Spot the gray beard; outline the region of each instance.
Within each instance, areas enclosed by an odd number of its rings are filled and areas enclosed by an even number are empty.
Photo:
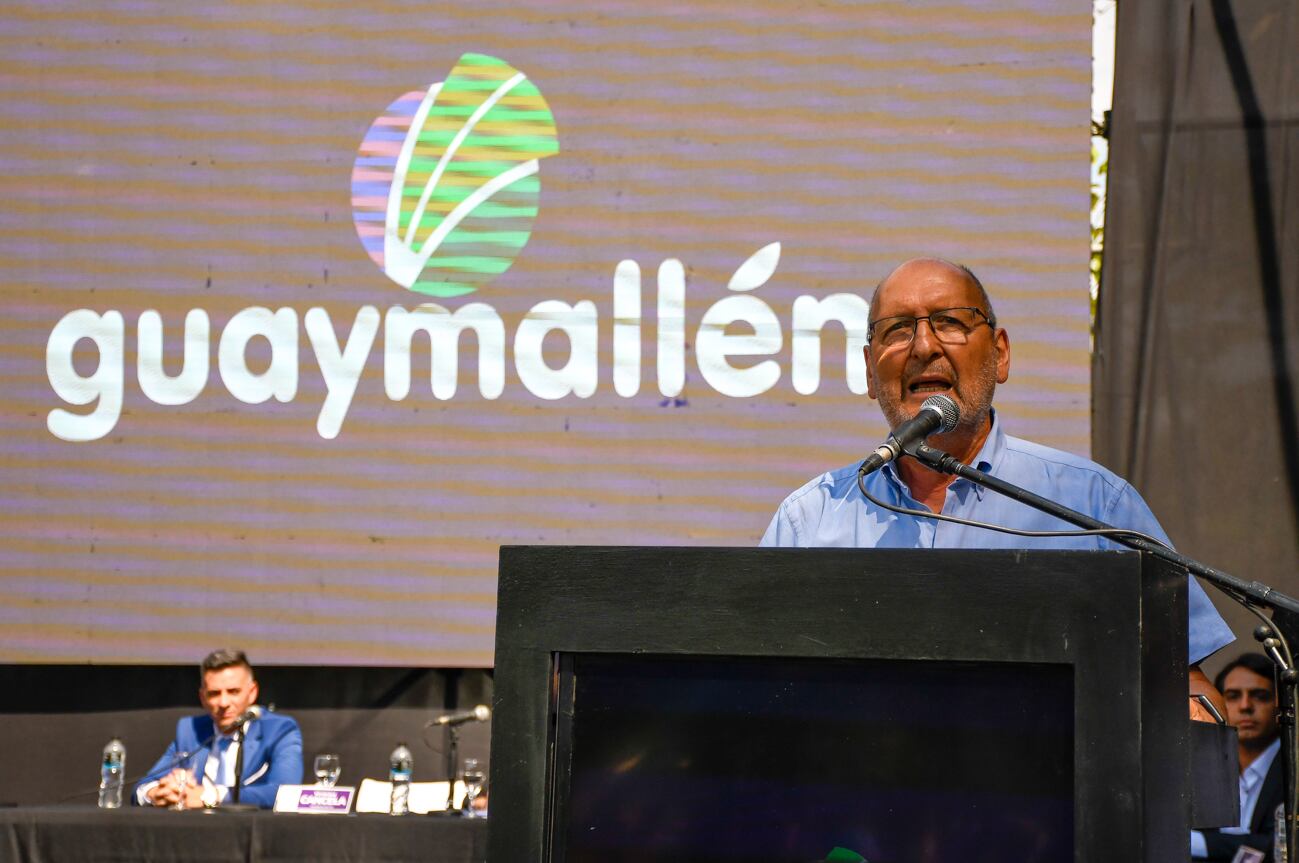
[[[996,357],[992,356],[984,367],[979,368],[967,379],[956,379],[950,394],[960,407],[960,419],[952,434],[972,434],[981,430],[989,419],[996,385]],[[891,389],[881,389],[878,399],[881,411],[889,424],[890,429],[894,429],[914,416],[918,411],[908,414],[903,407],[901,393]]]

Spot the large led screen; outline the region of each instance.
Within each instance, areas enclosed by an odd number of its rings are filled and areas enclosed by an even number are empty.
[[[239,644],[260,663],[491,665],[497,550],[501,544],[753,545],[784,495],[818,473],[862,458],[887,431],[866,390],[861,351],[869,290],[897,262],[926,252],[965,262],[984,278],[1013,343],[1012,376],[996,403],[1012,433],[1082,453],[1088,448],[1088,139],[1090,4],[1077,0],[970,2],[501,2],[38,2],[0,7],[0,290],[4,293],[0,662],[192,662],[218,644]]]

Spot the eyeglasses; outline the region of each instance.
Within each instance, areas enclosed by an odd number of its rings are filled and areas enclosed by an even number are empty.
[[[877,344],[887,349],[910,344],[914,337],[919,321],[928,321],[932,331],[939,342],[946,344],[965,344],[973,330],[984,323],[995,329],[995,321],[980,309],[972,307],[957,307],[934,311],[925,316],[893,316],[879,319],[868,325],[867,344]]]

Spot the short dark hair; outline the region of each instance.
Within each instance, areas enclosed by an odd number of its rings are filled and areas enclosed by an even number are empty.
[[[1240,655],[1236,659],[1224,666],[1214,679],[1214,686],[1221,692],[1225,684],[1225,680],[1229,673],[1237,668],[1244,668],[1271,681],[1275,692],[1275,684],[1274,680],[1275,666],[1271,659],[1260,653],[1254,652],[1249,652]]]
[[[204,682],[205,676],[208,672],[220,670],[225,668],[241,666],[248,669],[250,676],[252,675],[252,668],[245,653],[241,650],[230,648],[220,648],[213,651],[204,658],[200,665],[200,684]]]
[[[981,281],[973,271],[965,265],[937,257],[924,257],[912,260],[924,260],[948,266],[962,273],[976,289],[979,295],[981,308],[986,314],[989,324],[995,329],[997,325],[996,318],[988,293]],[[873,321],[878,294],[884,283],[902,265],[899,265],[876,284],[869,302],[868,318]]]

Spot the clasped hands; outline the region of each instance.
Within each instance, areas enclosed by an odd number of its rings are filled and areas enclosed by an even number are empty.
[[[196,783],[193,773],[177,767],[162,778],[159,783],[147,792],[146,797],[150,804],[156,807],[170,807],[183,809],[194,808],[204,808],[202,783]]]

